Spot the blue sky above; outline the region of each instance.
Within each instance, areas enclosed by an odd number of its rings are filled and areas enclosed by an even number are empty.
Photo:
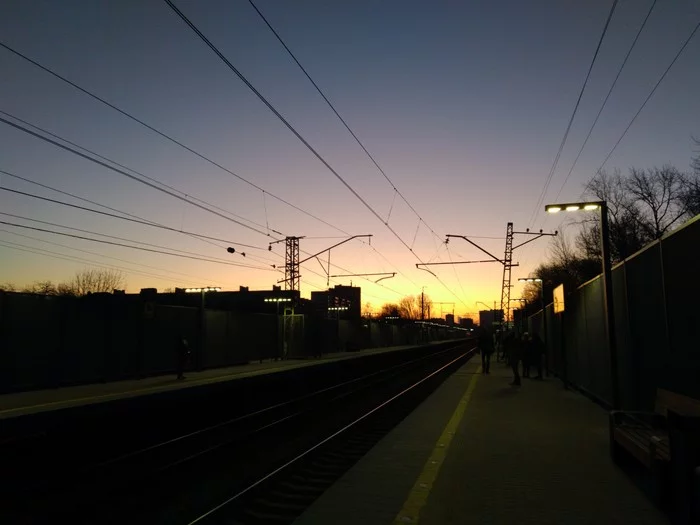
[[[175,3],[374,209],[392,227],[423,261],[482,260],[482,254],[462,240],[440,245],[446,233],[498,239],[475,239],[501,257],[506,223],[549,230],[560,227],[539,208],[529,221],[555,156],[609,10],[611,1],[389,2],[257,1],[260,9],[426,224],[407,208],[319,96],[247,1],[179,1]],[[332,228],[283,204],[93,100],[5,50],[0,48],[0,109],[43,128],[194,197],[244,217],[265,234],[268,226],[286,235],[305,235],[301,248],[311,254],[339,241],[342,234],[373,234],[371,247],[356,240],[332,251],[331,261],[354,273],[400,271],[399,276],[376,285],[355,277],[366,299],[378,305],[425,289],[436,301],[455,302],[457,315],[474,312],[500,297],[501,266],[493,264],[433,267],[441,280],[414,268],[418,259],[334,177],[162,1],[13,1],[0,5],[0,40],[265,189],[337,227]],[[257,246],[260,250],[242,248],[247,258],[186,236],[82,212],[0,191],[0,211],[264,268],[250,269],[154,254],[2,225],[0,235],[1,280],[23,285],[39,279],[66,280],[89,263],[63,260],[13,249],[22,246],[127,268],[128,288],[208,285],[267,288],[282,277],[269,266],[284,263],[281,243],[266,251],[271,238],[200,210],[0,123],[0,169],[166,225]],[[658,3],[566,187],[561,185],[651,2],[622,0],[616,9],[546,199],[576,200],[584,182],[593,175],[676,52],[700,19],[700,3],[689,1]],[[693,40],[605,166],[609,169],[673,164],[685,171],[693,154],[692,135],[700,136],[700,40]],[[526,275],[547,256],[547,240],[538,240],[515,254],[514,278]],[[302,267],[302,296],[327,284],[318,261]],[[77,203],[72,199],[1,174],[0,186]],[[25,220],[0,216],[0,220],[55,229]],[[351,278],[337,278],[331,284],[349,284]]]

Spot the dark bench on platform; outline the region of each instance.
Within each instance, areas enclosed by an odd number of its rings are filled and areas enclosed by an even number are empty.
[[[657,496],[663,499],[669,497],[679,512],[688,512],[688,504],[696,498],[691,494],[698,489],[698,481],[692,479],[700,462],[700,400],[667,390],[659,388],[656,392],[655,412],[615,410],[610,412],[610,450],[614,461],[619,461],[623,449],[653,474],[658,491]],[[678,505],[684,508],[679,510]]]

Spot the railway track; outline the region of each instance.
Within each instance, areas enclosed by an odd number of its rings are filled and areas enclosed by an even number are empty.
[[[15,503],[9,523],[53,523],[66,520],[72,523],[242,523],[289,523],[361,457],[470,355],[464,344],[442,350],[248,413],[218,422],[161,442],[47,478],[52,481],[27,486]]]

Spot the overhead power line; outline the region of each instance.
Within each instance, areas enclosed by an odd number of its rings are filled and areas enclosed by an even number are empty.
[[[18,124],[10,121],[0,116],[0,121],[23,132],[33,136],[76,155],[131,179],[184,202],[251,230],[267,237],[272,237],[270,234],[239,221],[198,203],[187,197],[184,197],[174,192],[159,186],[99,160],[49,138]]]
[[[198,253],[192,252],[141,241],[92,231],[74,227],[72,227],[43,220],[31,218],[15,214],[4,212],[0,212],[0,215],[47,225],[99,236],[133,243],[160,249],[164,249],[189,255],[202,256]],[[211,261],[215,260],[227,262],[229,261],[221,258],[208,256]]]
[[[272,237],[270,234],[242,222],[199,203],[195,201],[200,199],[195,199],[188,196],[183,192],[174,189],[152,178],[139,173],[140,176],[136,176],[123,170],[84,153],[16,123],[0,117],[0,121],[19,130],[71,153],[154,189],[196,207],[244,227],[267,237]],[[59,136],[27,122],[7,112],[0,110],[0,113],[8,116],[56,138],[64,142],[74,144],[69,141]],[[135,170],[121,166],[136,174]],[[108,159],[106,160],[113,164],[118,165],[119,164]]]
[[[637,118],[656,91],[671,69],[700,28],[700,22],[698,22],[670,63],[658,80],[633,117],[617,141],[600,166],[597,171],[600,171],[605,165],[625,136]]]
[[[346,188],[418,259],[422,263],[424,262],[390,225],[386,223],[374,209],[326,160],[296,129],[251,83],[222,53],[194,24],[186,15],[179,10],[171,0],[163,0],[178,16],[222,61],[295,136]],[[452,294],[461,302],[466,305],[438,276],[433,276]]]
[[[563,182],[554,200],[557,201],[562,191],[569,179],[593,131],[612,93],[623,70],[636,44],[648,21],[658,0],[653,1],[641,25],[638,30],[632,43],[625,56],[598,112],[587,134],[583,143],[576,156],[574,161]]]
[[[133,274],[143,275],[149,277],[172,282],[175,278],[116,265],[100,263],[99,261],[92,261],[92,260],[43,249],[24,245],[10,241],[0,240],[0,246],[19,251],[41,255],[55,259],[73,262],[78,262],[102,269],[118,269]],[[193,284],[202,284],[196,281],[184,281]]]
[[[208,157],[162,131],[149,124],[92,92],[84,88],[33,59],[0,41],[0,46],[8,51],[30,63],[42,70],[106,106],[173,143],[212,165],[231,175],[241,181],[282,203],[346,235],[350,234],[328,222],[292,203],[283,198],[276,195],[234,172]]]
[[[252,249],[267,251],[267,248],[259,247],[238,242],[205,235],[174,228],[144,220],[127,217],[122,216],[58,200],[0,186],[0,190],[9,192],[65,206],[84,211],[144,225],[151,227],[188,235],[199,238],[212,240],[236,246],[244,247]],[[0,173],[9,174],[9,173],[0,169]]]
[[[104,105],[114,110],[133,121],[186,150],[216,167],[230,174],[262,192],[263,196],[267,195],[282,203],[347,236],[352,234],[324,220],[277,195],[255,184],[160,130],[79,85],[4,43],[0,42],[1,47],[23,59]],[[20,119],[13,115],[5,113],[5,114],[38,130],[74,146],[95,156],[138,175],[179,193],[187,195],[168,185],[96,153],[39,127]],[[385,260],[401,275],[415,286],[418,285],[402,272],[378,250],[374,246],[369,245],[372,250]],[[189,198],[226,213],[236,216],[236,215],[224,209],[207,202],[188,195]],[[240,217],[242,219],[262,227],[269,228],[269,225],[264,226],[244,218]],[[270,230],[280,235],[285,234],[274,230]]]
[[[70,250],[97,256],[102,258],[114,260],[132,265],[174,274],[197,279],[199,283],[206,281],[207,279],[194,275],[145,264],[133,262],[129,260],[106,255],[88,250],[82,249],[59,243],[19,233],[4,229],[0,229],[0,231],[16,236],[56,246]],[[10,241],[3,241],[27,248],[33,248],[30,246],[26,246],[19,243],[13,243]],[[178,279],[175,277],[170,277],[170,279]],[[123,267],[119,268],[128,269]],[[193,283],[196,281],[190,281]]]
[[[262,267],[238,263],[222,261],[208,258],[183,254],[131,245],[77,235],[41,228],[4,221],[0,221],[0,224],[37,231],[51,234],[58,235],[94,242],[110,245],[124,247],[149,252],[208,262],[252,269],[270,271],[274,271],[272,268]]]
[[[572,113],[553,163],[548,174],[541,192],[527,226],[531,227],[544,199],[545,199],[547,190],[555,172],[561,155],[565,145],[584,92],[591,74],[594,65],[614,12],[619,0],[613,0],[609,13],[592,59]]]
[[[252,0],[248,0],[250,4],[287,52],[326,103],[367,156],[390,185],[395,192],[404,202],[409,208],[428,229],[434,236],[441,240],[441,239],[427,223],[422,218],[418,212],[400,191],[386,173],[348,124],[310,75],[297,58],[268,20]]]

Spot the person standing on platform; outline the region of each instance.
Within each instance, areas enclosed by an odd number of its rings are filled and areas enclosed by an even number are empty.
[[[486,374],[490,374],[490,365],[491,355],[494,350],[494,342],[492,334],[488,331],[480,327],[479,329],[477,342],[482,360],[482,373]]]
[[[190,354],[189,344],[187,340],[184,336],[180,335],[178,338],[177,347],[177,364],[176,362],[177,379],[181,380],[185,379],[184,372],[187,362],[189,358]]]

